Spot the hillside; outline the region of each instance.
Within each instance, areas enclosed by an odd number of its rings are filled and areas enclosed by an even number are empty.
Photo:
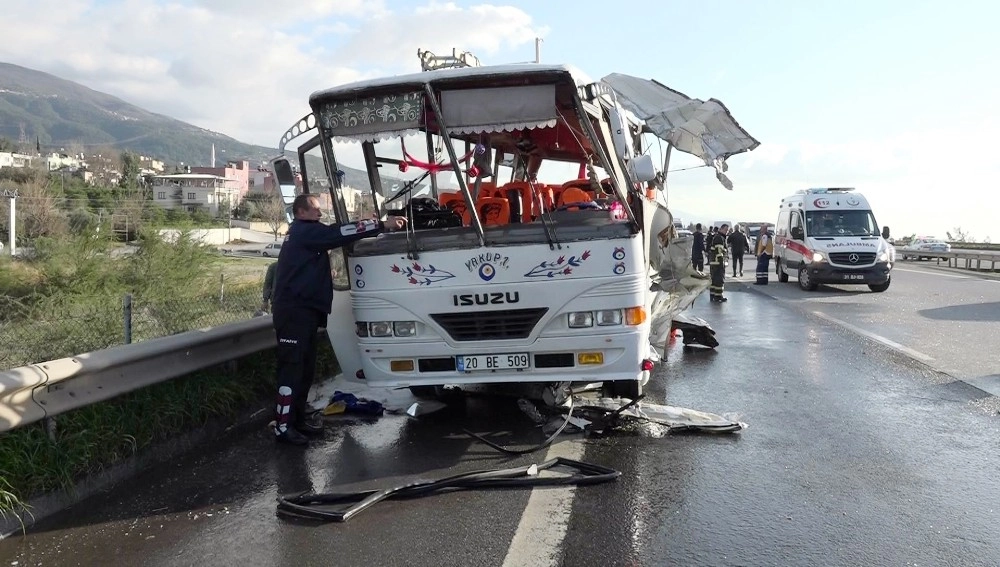
[[[217,156],[225,156],[225,160],[248,160],[254,166],[277,154],[277,149],[243,143],[228,136],[192,125],[166,116],[150,112],[110,95],[46,73],[7,63],[0,62],[0,136],[16,142],[22,136],[33,146],[37,138],[43,152],[65,150],[87,151],[108,148],[118,151],[129,150],[162,160],[168,164],[209,165],[211,148],[215,144]],[[347,184],[360,187],[367,186],[367,174],[359,170],[345,167]]]

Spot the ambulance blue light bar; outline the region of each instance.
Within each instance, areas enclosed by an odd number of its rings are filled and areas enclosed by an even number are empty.
[[[831,193],[838,192],[848,192],[856,189],[853,187],[832,187],[830,188],[808,188],[805,192],[809,194]]]

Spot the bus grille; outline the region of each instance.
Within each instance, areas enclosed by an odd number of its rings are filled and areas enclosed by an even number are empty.
[[[875,253],[833,253],[829,254],[831,263],[843,265],[866,265],[874,263],[876,255]],[[856,260],[852,262],[851,260],[851,256],[857,256]]]
[[[494,311],[431,314],[432,318],[456,341],[469,341],[515,339],[522,339],[528,337],[535,326],[549,308],[543,307],[535,308]]]

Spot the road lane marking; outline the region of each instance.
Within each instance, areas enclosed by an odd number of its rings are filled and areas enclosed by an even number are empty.
[[[560,550],[568,528],[575,491],[575,486],[533,488],[503,563],[503,567],[551,567],[561,564]],[[558,457],[576,460],[580,460],[584,452],[584,443],[580,441],[564,441],[551,446],[542,462]]]
[[[899,351],[911,357],[926,363],[929,363],[935,360],[934,358],[893,341],[885,337],[870,332],[866,330],[846,322],[817,311],[810,312],[819,318],[827,320],[854,332]]]
[[[931,271],[920,270],[899,268],[897,267],[892,271],[899,271],[915,273],[945,277],[961,279],[972,279],[973,276],[948,274],[939,272]]]

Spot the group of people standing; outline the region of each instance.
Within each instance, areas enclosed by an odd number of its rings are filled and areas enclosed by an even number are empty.
[[[692,265],[698,272],[703,271],[706,256],[709,264],[711,281],[709,289],[711,302],[724,302],[728,299],[723,294],[724,290],[725,268],[731,255],[732,261],[733,277],[743,276],[743,257],[751,248],[748,236],[738,224],[730,234],[730,227],[726,224],[716,227],[710,227],[707,235],[702,232],[702,225],[697,223],[693,234],[692,255]],[[770,259],[773,254],[773,240],[767,227],[763,225],[753,247],[754,253],[757,258],[756,285],[767,285]]]

